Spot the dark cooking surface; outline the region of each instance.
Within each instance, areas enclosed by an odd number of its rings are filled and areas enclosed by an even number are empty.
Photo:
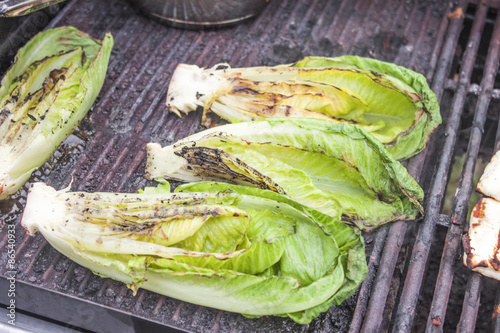
[[[29,181],[43,181],[58,189],[68,186],[73,179],[72,190],[134,192],[150,183],[143,179],[145,144],[151,140],[166,145],[202,129],[196,112],[181,119],[165,111],[164,103],[168,83],[177,63],[183,62],[207,67],[224,61],[235,67],[290,63],[307,55],[337,56],[351,53],[394,62],[425,74],[440,98],[445,119],[451,108],[454,91],[460,91],[460,73],[463,50],[454,47],[465,24],[465,29],[470,29],[477,6],[461,5],[472,10],[464,20],[463,16],[447,15],[456,6],[453,2],[429,0],[273,0],[258,18],[224,30],[190,31],[170,28],[146,17],[124,0],[98,1],[72,1],[18,20],[19,28],[11,27],[0,39],[0,69],[3,74],[18,47],[43,26],[73,25],[99,39],[110,30],[116,40],[102,92],[89,115],[49,161]],[[397,308],[418,227],[412,223],[391,225],[366,237],[371,271],[360,297],[356,294],[338,307],[333,307],[309,325],[301,326],[288,319],[269,317],[249,319],[240,315],[201,307],[162,296],[141,289],[136,297],[121,283],[99,277],[61,255],[40,234],[29,238],[18,224],[16,229],[16,256],[19,306],[23,309],[64,323],[91,330],[125,332],[135,326],[138,332],[148,321],[184,330],[234,332],[262,331],[340,332],[392,328],[390,321],[403,325],[409,318],[404,309]],[[428,223],[435,223],[426,229],[431,241],[436,229],[427,278],[425,278],[419,299],[419,286],[414,294],[410,290],[416,285],[407,282],[410,296],[414,295],[418,302],[413,329],[421,331],[425,327],[449,217],[438,214],[444,186],[432,182],[433,173],[441,167],[446,176],[456,143],[447,139],[442,124],[425,153],[409,161],[410,172],[422,183],[434,214]],[[469,96],[464,103],[456,105],[471,124],[485,56],[476,58],[476,66],[470,65],[473,85],[465,84],[462,94]],[[0,205],[3,223],[19,223],[27,187]],[[497,113],[490,111],[483,141],[495,141]],[[462,303],[450,308],[445,327],[456,327]],[[460,133],[456,151],[463,153],[467,145],[467,125],[452,131]],[[497,11],[490,8],[482,19],[491,31]],[[457,299],[461,302],[469,272],[462,272],[456,279],[463,282]],[[3,250],[0,256],[0,275],[7,276],[7,257]],[[7,227],[0,232],[0,245],[4,248],[7,243]],[[451,149],[448,161],[440,162],[441,149]],[[482,144],[483,155],[488,158],[492,153],[491,145]],[[489,88],[487,97],[498,99],[498,91]],[[491,304],[485,306],[485,316],[491,317]],[[468,45],[467,35],[461,35],[463,45]],[[5,295],[0,295],[0,303],[9,302]],[[6,286],[6,278],[0,278],[0,285]],[[493,327],[488,317],[488,323],[478,327]],[[379,266],[381,260],[394,265]],[[492,6],[498,8],[498,1],[493,1]],[[412,296],[402,302],[411,302]]]

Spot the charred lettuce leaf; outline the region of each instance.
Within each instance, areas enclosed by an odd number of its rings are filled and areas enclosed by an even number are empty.
[[[442,122],[436,97],[427,84],[426,79],[420,74],[397,65],[372,59],[353,56],[344,56],[339,58],[308,57],[293,64],[274,67],[231,68],[226,65],[218,65],[210,69],[203,69],[192,65],[180,64],[174,73],[169,88],[166,105],[170,111],[179,115],[204,107],[203,125],[212,126],[208,116],[211,111],[230,122],[248,121],[273,117],[301,117],[322,119],[328,121],[354,124],[363,128],[374,136],[387,147],[389,151],[397,160],[409,158],[422,150],[435,127]]]
[[[301,324],[306,324],[323,312],[352,295],[367,274],[364,244],[359,232],[328,216],[286,197],[270,191],[226,184],[194,184],[196,192],[191,191],[187,184],[183,189],[186,193],[170,193],[167,186],[146,189],[140,194],[71,192],[67,189],[58,191],[42,183],[36,183],[31,185],[21,223],[31,235],[39,230],[57,250],[97,274],[124,282],[136,293],[138,288],[143,288],[188,302],[251,316],[273,315],[289,317]]]
[[[80,122],[94,102],[103,84],[113,43],[112,35],[107,33],[102,41],[96,40],[84,33],[72,27],[61,27],[42,32],[37,35],[18,51],[14,63],[2,79],[0,87],[0,199],[3,199],[17,191],[28,179],[33,171],[42,165]]]
[[[289,196],[301,203],[319,210],[333,217],[353,224],[366,231],[394,220],[411,220],[422,212],[423,191],[402,165],[391,156],[379,141],[357,126],[305,118],[271,118],[262,121],[246,122],[215,127],[192,135],[164,148],[154,142],[147,145],[146,178],[165,177],[182,181],[207,181],[214,180],[266,189]]]

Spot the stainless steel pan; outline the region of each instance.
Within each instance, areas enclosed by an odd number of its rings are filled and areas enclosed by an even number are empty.
[[[173,26],[184,28],[193,28],[221,26],[234,24],[257,15],[263,10],[270,0],[130,0],[134,4],[147,14],[160,19],[165,22]],[[0,0],[0,17],[24,15],[64,0]]]

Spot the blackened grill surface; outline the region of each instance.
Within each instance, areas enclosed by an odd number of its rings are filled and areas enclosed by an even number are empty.
[[[44,181],[57,188],[66,187],[72,180],[72,190],[133,192],[149,183],[142,178],[145,159],[145,143],[153,141],[166,145],[200,130],[200,114],[192,113],[182,119],[165,111],[164,102],[169,80],[177,64],[182,62],[208,67],[225,62],[234,67],[269,65],[293,62],[307,55],[334,56],[353,54],[394,62],[425,74],[441,102],[444,121],[425,152],[408,161],[407,168],[426,190],[427,217],[423,224],[397,222],[365,236],[370,273],[358,293],[340,305],[321,315],[309,325],[301,326],[288,319],[273,317],[250,319],[237,314],[201,307],[142,290],[135,296],[121,283],[99,277],[55,251],[40,234],[29,238],[18,224],[26,195],[26,187],[7,201],[0,203],[2,222],[16,224],[16,268],[19,293],[26,296],[25,310],[85,329],[100,331],[142,331],[155,324],[186,331],[248,332],[253,331],[332,332],[410,331],[420,331],[427,325],[429,331],[446,331],[450,326],[468,328],[476,321],[481,289],[481,276],[466,272],[461,275],[470,281],[465,289],[463,315],[448,313],[447,320],[455,321],[446,327],[442,312],[447,310],[447,300],[434,299],[427,302],[444,307],[438,315],[430,315],[421,299],[427,288],[434,290],[434,277],[430,283],[425,275],[432,275],[433,261],[439,260],[450,218],[439,214],[452,158],[461,141],[456,137],[462,113],[467,113],[467,98],[479,98],[485,106],[477,106],[476,134],[471,134],[472,147],[476,149],[482,133],[485,114],[497,125],[498,112],[487,107],[489,101],[500,97],[497,81],[470,80],[478,70],[476,40],[488,20],[494,22],[498,2],[463,1],[459,3],[440,1],[352,0],[272,0],[264,12],[257,18],[229,28],[199,31],[192,31],[170,28],[145,16],[123,0],[93,1],[72,1],[23,18],[0,39],[0,72],[6,70],[16,50],[38,30],[70,24],[100,39],[110,30],[115,40],[107,77],[102,90],[92,110],[77,130],[42,168],[34,173],[30,181]],[[0,285],[4,286],[9,275],[6,252],[2,251],[0,257]],[[484,55],[481,64],[493,72],[498,65],[498,56]],[[463,208],[456,208],[452,216],[465,225]],[[0,245],[5,248],[8,238],[6,226],[0,234]],[[474,38],[462,35],[469,22],[478,27],[469,29]],[[472,43],[465,55],[459,53],[461,37],[466,48]],[[471,180],[470,167],[463,174],[468,187]],[[480,148],[490,157],[493,152],[482,142]],[[444,269],[461,265],[446,259]],[[452,255],[459,251],[456,244],[447,245]],[[457,203],[467,201],[468,193],[457,196]],[[475,165],[476,156],[470,155],[468,164]],[[461,228],[454,227],[448,232],[460,234]],[[0,302],[7,302],[6,295],[0,295]],[[111,318],[119,318],[115,327]]]

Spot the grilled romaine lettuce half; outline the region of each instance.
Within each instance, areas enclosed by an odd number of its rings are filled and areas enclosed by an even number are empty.
[[[80,122],[94,102],[103,84],[114,39],[109,33],[105,35],[103,41],[99,41],[72,27],[61,27],[42,32],[37,35],[18,51],[14,63],[2,79],[0,87],[0,199],[3,199],[17,191],[28,179],[33,171],[42,165]]]
[[[304,324],[351,296],[363,280],[367,272],[363,241],[359,233],[339,221],[286,197],[270,191],[226,184],[210,184],[209,191],[190,193],[170,193],[165,187],[147,188],[141,194],[70,192],[66,189],[58,191],[42,183],[31,184],[21,223],[30,235],[38,231],[60,252],[97,274],[124,282],[135,292],[140,287],[188,302],[251,316],[273,315],[289,317],[299,323]]]
[[[372,134],[387,147],[389,151],[397,160],[409,158],[422,150],[435,127],[441,123],[441,117],[436,96],[429,87],[424,76],[406,68],[382,61],[354,56],[345,56],[337,58],[308,57],[293,64],[274,67],[231,68],[227,65],[218,65],[209,69],[203,69],[193,65],[179,64],[173,75],[168,90],[166,105],[169,110],[179,115],[195,110],[199,107],[204,108],[203,122],[205,126],[211,126],[211,121],[206,117],[210,111],[231,122],[256,120],[271,117],[307,117],[339,122],[356,124]]]
[[[354,125],[330,122],[309,118],[269,118],[265,120],[224,125],[202,131],[163,148],[157,143],[148,143],[145,177],[149,179],[161,177],[188,182],[214,180],[267,189],[283,194],[333,217],[353,224],[366,231],[394,220],[412,220],[422,211],[423,191],[403,166],[390,155],[380,142],[361,128]]]

